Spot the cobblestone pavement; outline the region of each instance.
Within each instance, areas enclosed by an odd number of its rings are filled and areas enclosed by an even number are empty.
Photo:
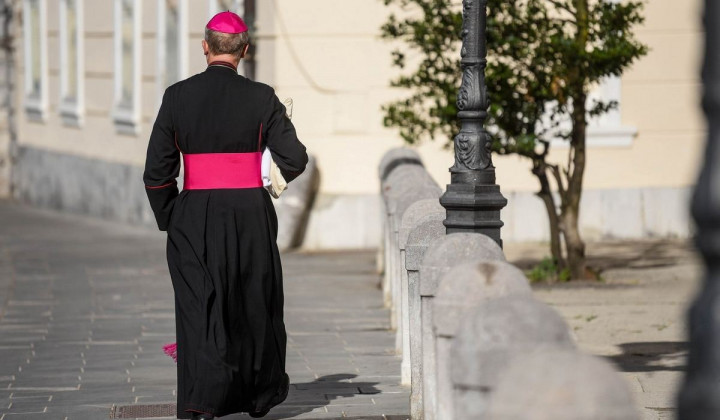
[[[686,310],[698,288],[702,273],[702,265],[688,241],[678,240],[654,240],[650,241],[626,241],[611,243],[588,244],[589,265],[602,271],[603,283],[587,282],[535,286],[535,295],[555,308],[564,316],[573,331],[579,348],[585,352],[603,357],[612,362],[628,381],[642,420],[667,420],[675,418],[677,390],[682,380],[687,356]],[[548,252],[547,245],[510,245],[505,249],[508,259],[525,268],[529,268]]]
[[[164,234],[138,228],[37,210],[0,201],[0,420],[57,419],[61,420],[100,419],[131,414],[127,406],[174,403],[175,371],[173,362],[161,352],[162,344],[175,341],[172,290],[164,257]],[[395,333],[389,332],[389,312],[383,308],[374,268],[374,253],[340,253],[332,254],[288,254],[284,258],[288,342],[287,365],[292,385],[288,400],[265,418],[331,419],[340,418],[407,419],[409,390],[399,385],[400,358],[392,353]],[[240,419],[247,417],[238,415],[225,418]]]
[[[164,234],[133,227],[32,209],[0,201],[0,420],[132,418],[131,410],[156,405],[159,413],[174,401],[174,364],[161,353],[161,345],[174,340],[172,292],[164,259]],[[267,419],[407,419],[409,389],[399,386],[399,358],[391,352],[395,344],[374,272],[374,253],[292,254],[284,256],[288,342],[287,364],[292,384],[287,402],[272,411]],[[601,270],[605,281],[535,286],[535,296],[556,308],[570,324],[580,349],[612,361],[627,379],[644,420],[674,419],[676,390],[681,380],[687,354],[685,312],[701,278],[701,266],[691,247],[684,241],[628,241],[588,245],[590,265]],[[527,269],[548,253],[546,245],[506,245],[507,259]]]

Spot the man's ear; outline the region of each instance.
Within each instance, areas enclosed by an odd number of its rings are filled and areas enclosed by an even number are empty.
[[[249,49],[249,44],[246,44],[241,54],[240,58],[244,58],[246,55]]]
[[[203,39],[202,42],[203,53],[207,56],[209,53],[209,46],[206,40]]]

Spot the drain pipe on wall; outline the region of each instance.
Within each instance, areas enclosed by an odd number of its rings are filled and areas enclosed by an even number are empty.
[[[0,133],[0,137],[6,137],[5,150],[0,150],[0,198],[13,197],[14,193],[13,166],[17,162],[18,150],[17,128],[15,119],[16,109],[15,95],[16,81],[15,44],[17,40],[16,34],[18,27],[19,9],[17,0],[0,0],[0,18],[2,22],[0,44],[3,56],[5,75],[4,95],[1,106],[6,114],[6,125]]]

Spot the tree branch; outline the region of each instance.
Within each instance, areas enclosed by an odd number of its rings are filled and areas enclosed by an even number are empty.
[[[544,140],[538,139],[537,141],[542,145],[543,149],[543,150],[539,155],[538,153],[539,157],[540,158],[544,161],[546,157],[549,153],[550,142],[546,140]]]
[[[546,0],[546,1],[554,6],[559,9],[566,11],[572,15],[573,17],[577,16],[575,11],[573,10],[568,6],[559,1],[555,0]],[[572,23],[577,24],[575,21]]]
[[[575,26],[577,26],[577,22],[576,20],[561,18],[555,18],[554,20],[558,21],[559,22],[569,24]]]
[[[536,194],[544,202],[549,219],[550,225],[551,252],[556,263],[562,268],[567,267],[567,260],[562,253],[561,240],[561,236],[563,229],[558,215],[554,197],[551,190],[547,174],[547,165],[544,160],[534,159],[532,172],[538,179],[540,183],[540,191]]]
[[[551,171],[555,179],[558,186],[558,190],[564,203],[564,197],[567,191],[564,184],[559,166],[555,165],[547,164],[547,166]]]

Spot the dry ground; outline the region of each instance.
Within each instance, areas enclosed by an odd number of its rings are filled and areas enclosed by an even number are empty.
[[[650,240],[597,243],[588,245],[589,264],[601,270],[604,281],[599,283],[589,282],[535,286],[536,296],[558,310],[565,318],[574,332],[579,348],[586,352],[604,357],[613,362],[628,380],[644,420],[674,419],[677,389],[681,381],[687,352],[686,339],[686,311],[697,290],[702,274],[702,265],[689,241],[673,240]],[[538,263],[548,252],[546,245],[511,245],[506,245],[506,253],[510,261],[526,269]]]

